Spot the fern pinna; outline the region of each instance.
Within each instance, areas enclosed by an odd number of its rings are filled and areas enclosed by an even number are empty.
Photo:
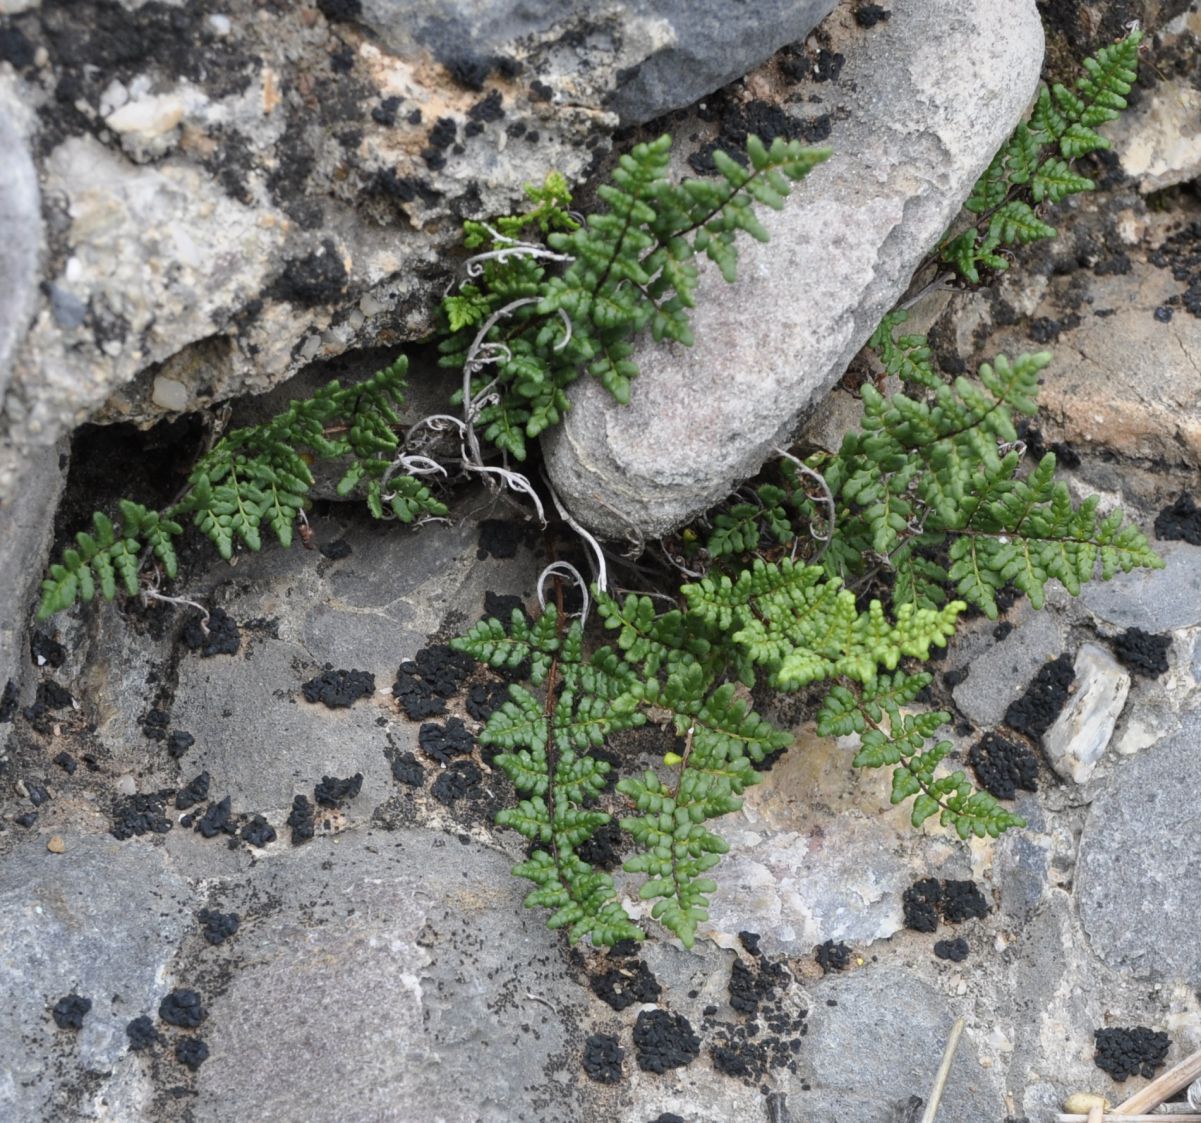
[[[620,158],[609,182],[596,190],[603,207],[580,222],[569,210],[571,197],[561,176],[530,192],[535,205],[527,215],[510,216],[494,224],[467,222],[466,247],[478,251],[468,264],[468,281],[443,303],[448,336],[440,344],[443,365],[466,373],[464,390],[456,400],[490,443],[519,460],[525,460],[527,441],[558,421],[568,408],[566,388],[584,372],[598,379],[620,402],[627,402],[637,367],[632,358],[634,336],[648,328],[654,339],[692,343],[687,310],[694,306],[698,255],[711,258],[727,281],[734,281],[737,267],[736,235],[741,231],[765,242],[768,235],[755,216],[754,204],[782,208],[792,185],[828,156],[828,151],[777,138],[769,147],[749,135],[744,163],[720,151],[713,155],[720,177],[673,183],[669,178],[671,138],[640,144]]]
[[[1010,265],[1005,248],[1056,236],[1056,230],[1037,213],[1036,208],[1094,188],[1094,182],[1074,168],[1075,159],[1110,146],[1096,128],[1119,117],[1137,76],[1138,49],[1144,33],[1136,29],[1118,42],[1105,47],[1082,63],[1083,72],[1072,89],[1058,83],[1042,87],[1028,121],[1020,124],[975,185],[964,207],[975,217],[970,227],[942,244],[939,256],[971,283],[980,283],[980,268],[1003,271]]]
[[[200,458],[190,472],[180,499],[159,513],[126,499],[118,502],[119,518],[114,521],[100,511],[93,516],[93,532],[80,532],[43,583],[39,619],[70,607],[77,599],[92,600],[97,591],[108,600],[115,598],[119,585],[131,596],[138,594],[141,557],[146,550],[156,559],[167,579],[175,578],[178,564],[173,539],[183,533],[183,521],[189,519],[212,541],[223,558],[229,559],[238,540],[254,551],[261,548],[264,521],[284,546],[290,545],[296,520],[313,482],[310,460],[350,458],[338,490],[343,495],[362,483],[370,511],[378,518],[387,513],[407,523],[423,515],[444,515],[447,509],[415,475],[393,472],[395,454],[399,446],[397,408],[404,393],[407,362],[403,357],[364,381],[347,387],[333,381],[309,398],[291,402],[285,410],[263,424],[231,430]]]

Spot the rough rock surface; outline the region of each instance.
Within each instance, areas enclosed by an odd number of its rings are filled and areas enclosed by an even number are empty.
[[[192,919],[189,907],[190,885],[172,869],[164,851],[148,844],[126,845],[103,834],[67,834],[65,854],[53,855],[36,835],[0,862],[0,1041],[0,1118],[30,1120],[70,1119],[111,1071],[130,1067],[125,1028],[129,1021],[156,1008],[175,948]],[[49,1011],[59,997],[73,992],[93,1000],[76,1042],[54,1027]]]
[[[257,912],[236,939],[253,940],[253,955],[240,965],[230,986],[210,1003],[210,1059],[200,1070],[193,1112],[198,1123],[214,1123],[234,1117],[279,1119],[308,1116],[359,1123],[383,1119],[504,1119],[519,1123],[561,1123],[587,1117],[588,1082],[562,1083],[555,1075],[567,1062],[586,992],[564,986],[554,936],[520,906],[521,888],[508,876],[509,858],[485,847],[434,832],[409,830],[346,835],[331,854],[336,866],[324,871],[297,850],[247,872],[227,887],[226,904]],[[336,1048],[314,1048],[315,1042],[336,1033]],[[538,999],[553,994],[553,1011]]]
[[[811,174],[782,211],[763,216],[771,244],[742,243],[738,282],[728,290],[715,269],[703,269],[694,318],[695,347],[645,345],[635,352],[642,371],[628,407],[619,405],[595,382],[579,382],[572,390],[572,411],[544,442],[552,481],[578,518],[608,535],[660,534],[728,494],[736,482],[753,474],[811,404],[829,389],[904,289],[923,255],[944,232],[979,174],[1024,111],[1036,85],[1042,54],[1042,29],[1033,3],[983,0],[897,0],[889,20],[865,33],[849,17],[831,49],[847,55],[838,80],[802,88],[806,98],[787,108],[809,117],[816,111],[808,96],[820,98],[820,112],[833,114],[830,161]]]
[[[1191,627],[1201,624],[1201,548],[1170,542],[1156,544],[1157,551],[1166,561],[1165,569],[1154,571],[1138,571],[1117,575],[1111,582],[1090,584],[1082,592],[1083,602],[1096,616],[1118,627],[1138,627],[1153,633]]]
[[[1193,711],[1178,733],[1121,765],[1106,792],[1093,803],[1081,842],[1078,893],[1082,923],[1096,952],[1111,966],[1158,980],[1180,980],[1194,987],[1201,985],[1201,945],[1195,934],[1201,823],[1196,810],[1201,783],[1201,712]]]
[[[4,99],[0,98],[0,150],[6,154],[0,170],[0,274],[5,280],[0,296],[0,401],[2,401],[9,381],[11,355],[24,333],[28,317],[36,298],[38,257],[41,228],[41,212],[36,170],[29,156],[22,132],[4,106]]]
[[[0,301],[0,389],[12,377],[0,424],[0,497],[11,491],[20,461],[87,418],[144,421],[275,386],[313,359],[418,337],[427,330],[462,218],[504,213],[551,168],[579,181],[604,156],[621,115],[640,120],[687,103],[760,62],[786,41],[805,36],[832,0],[792,0],[694,12],[691,5],[504,5],[330,2],[268,9],[252,0],[233,0],[215,14],[202,5],[49,0],[5,16],[0,101],[29,107],[28,147],[4,116],[0,136],[6,159],[0,211],[16,230],[3,238],[5,292]],[[37,245],[37,203],[30,154],[41,180],[48,246],[39,278],[31,270],[30,247]],[[31,323],[25,342],[10,356],[18,324]]]

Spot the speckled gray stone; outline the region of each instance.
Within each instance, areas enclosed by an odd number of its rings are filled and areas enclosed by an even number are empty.
[[[42,222],[37,174],[26,141],[0,98],[0,150],[4,155],[0,165],[0,275],[3,279],[0,289],[0,403],[9,384],[11,354],[24,334],[37,292],[37,271]]]
[[[125,1073],[132,1066],[135,1077],[120,1100],[110,1102],[111,1118],[143,1118],[135,1108],[141,1095],[136,1062],[127,1055],[126,1023],[139,1015],[155,1015],[158,999],[170,989],[168,968],[186,928],[193,923],[187,883],[172,869],[163,848],[147,837],[120,842],[104,834],[65,834],[66,851],[58,856],[47,851],[45,837],[34,836],[0,861],[0,1119],[36,1122],[90,1117],[91,1095],[115,1071]],[[49,1012],[60,998],[74,992],[93,1001],[80,1031],[58,1031]]]
[[[1198,897],[1201,882],[1201,710],[1194,710],[1185,717],[1180,731],[1113,770],[1106,791],[1093,801],[1081,840],[1076,890],[1081,920],[1095,951],[1110,965],[1141,978],[1185,982],[1194,987],[1201,986],[1201,942],[1197,938]]]
[[[970,188],[1027,107],[1037,83],[1043,48],[1042,23],[1032,0],[894,0],[890,19],[866,35],[849,21],[834,50],[846,45],[846,64],[838,82],[805,87],[833,117],[830,161],[811,174],[781,211],[762,214],[772,243],[740,242],[739,282],[728,288],[714,269],[702,267],[691,348],[643,343],[634,355],[641,368],[629,406],[620,406],[592,379],[579,380],[571,389],[572,412],[543,440],[552,481],[578,519],[609,536],[661,534],[722,498],[786,440],[809,405],[829,389],[908,284],[914,269],[952,221]]]
[[[1097,617],[1118,627],[1137,627],[1152,633],[1191,627],[1201,623],[1201,548],[1180,542],[1153,542],[1154,549],[1167,561],[1163,570],[1138,569],[1126,574],[1118,574],[1110,582],[1089,584],[1082,591],[1082,603]]]

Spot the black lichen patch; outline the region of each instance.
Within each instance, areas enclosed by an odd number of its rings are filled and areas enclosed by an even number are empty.
[[[614,1084],[620,1081],[622,1073],[622,1062],[624,1058],[624,1052],[615,1036],[598,1032],[586,1038],[582,1060],[582,1065],[587,1076],[598,1083],[607,1084]]]
[[[922,933],[932,933],[936,931],[942,899],[942,887],[935,878],[925,878],[916,882],[909,888],[904,891],[902,899],[904,923],[907,928]]]
[[[17,70],[26,69],[34,64],[36,50],[33,44],[20,28],[14,26],[0,27],[0,61],[7,61]]]
[[[174,805],[179,810],[186,810],[206,800],[208,796],[211,778],[207,771],[203,771],[192,780],[176,794]]]
[[[1157,1069],[1163,1066],[1169,1045],[1167,1033],[1153,1031],[1148,1027],[1138,1026],[1129,1028],[1103,1028],[1095,1030],[1095,1064],[1119,1083],[1131,1076],[1153,1077]]]
[[[405,752],[395,757],[391,762],[392,777],[399,783],[418,788],[423,786],[425,773],[424,769],[413,753]]]
[[[661,993],[661,987],[643,960],[638,960],[632,964],[626,963],[609,970],[600,975],[590,977],[589,984],[594,994],[616,1011],[621,1011],[636,1003],[652,1003],[657,1001]]]
[[[141,719],[140,727],[144,735],[152,741],[162,741],[167,738],[170,721],[170,715],[165,711],[157,707],[152,707]]]
[[[34,811],[30,811],[14,816],[13,822],[25,829],[30,829],[36,824],[38,817],[38,813]]]
[[[945,684],[949,689],[953,689],[968,679],[970,671],[970,667],[966,665],[960,668],[946,671],[943,675],[943,679]]]
[[[210,1055],[208,1047],[204,1041],[196,1037],[184,1037],[176,1043],[175,1054],[177,1061],[193,1071],[197,1070],[200,1066]]]
[[[31,659],[35,666],[49,666],[56,669],[61,667],[65,663],[67,652],[63,645],[41,631],[34,631],[30,638],[30,645]]]
[[[397,112],[401,104],[401,98],[394,96],[383,99],[371,112],[372,119],[377,123],[386,127],[391,127],[396,124]]]
[[[746,137],[752,132],[769,145],[778,137],[788,140],[799,139],[809,143],[817,143],[829,136],[832,128],[829,114],[810,120],[795,118],[776,105],[760,100],[741,102],[715,96],[716,112],[722,125],[717,140],[703,146],[688,158],[688,163],[698,174],[709,175],[717,171],[712,154],[719,148],[741,163],[746,164]],[[810,65],[806,58],[806,68]]]
[[[159,1017],[168,1024],[182,1028],[197,1028],[207,1015],[202,1005],[200,996],[195,990],[179,988],[172,991],[161,1000],[159,1007]]]
[[[70,776],[74,774],[78,766],[77,762],[73,756],[64,750],[56,755],[53,759],[53,762]]]
[[[633,1037],[637,1062],[641,1070],[660,1074],[669,1070],[687,1065],[699,1055],[701,1041],[683,1014],[657,1010],[640,1012],[634,1026]]]
[[[240,925],[240,917],[238,913],[222,913],[216,910],[205,909],[198,912],[198,919],[202,927],[202,934],[208,943],[215,946],[222,944],[227,939],[236,934]]]
[[[236,831],[231,812],[231,798],[228,794],[223,800],[209,804],[202,816],[194,820],[194,829],[207,839],[214,838],[221,833],[232,834]]]
[[[222,654],[232,655],[237,653],[240,645],[240,632],[237,624],[220,606],[212,609],[206,622],[201,618],[191,618],[182,632],[182,641],[190,650],[199,652],[200,656],[207,658]]]
[[[304,795],[295,795],[287,824],[291,829],[291,841],[294,846],[313,838],[315,829],[315,819],[313,806]]]
[[[1172,643],[1171,635],[1164,634],[1153,634],[1132,626],[1111,641],[1114,653],[1119,662],[1133,673],[1152,679],[1157,678],[1169,670],[1167,655]]]
[[[686,1123],[683,1117],[671,1112],[663,1112],[650,1123]]]
[[[598,828],[591,837],[576,848],[577,855],[589,865],[607,871],[613,871],[621,862],[622,832],[617,822],[611,820]]]
[[[337,807],[343,802],[357,797],[362,788],[363,776],[360,772],[351,777],[342,779],[329,776],[324,776],[319,784],[315,787],[314,796],[317,804],[327,807]]]
[[[1194,221],[1171,235],[1159,248],[1149,255],[1148,260],[1157,267],[1170,270],[1174,279],[1186,286],[1183,292],[1172,296],[1164,302],[1166,306],[1181,307],[1195,317],[1201,317],[1201,221]]]
[[[890,18],[891,13],[880,5],[873,3],[861,3],[854,12],[856,22],[861,28],[869,29]]]
[[[249,845],[261,848],[276,840],[277,836],[276,831],[261,814],[255,814],[241,829],[239,833],[240,838]]]
[[[74,704],[74,700],[70,692],[65,688],[50,680],[44,680],[37,685],[34,708],[41,708],[45,710],[60,710],[72,708]]]
[[[109,833],[120,841],[150,833],[165,833],[171,829],[172,824],[164,813],[164,803],[173,794],[169,789],[154,793],[141,793],[119,799],[113,808],[113,823]]]
[[[441,764],[448,764],[453,757],[470,754],[474,746],[474,737],[466,728],[461,718],[451,717],[444,724],[428,723],[422,725],[419,732],[419,745],[425,754]]]
[[[353,550],[350,544],[344,539],[338,539],[319,547],[319,552],[326,558],[333,561],[342,560],[352,555]]]
[[[174,759],[180,759],[195,743],[195,739],[189,732],[177,730],[170,733],[167,739],[167,752]]]
[[[444,804],[448,805],[462,798],[476,794],[482,781],[482,774],[478,766],[470,760],[454,762],[437,777],[430,790],[433,797]]]
[[[482,561],[489,556],[499,559],[510,559],[515,557],[520,539],[519,528],[512,520],[484,519],[479,525],[477,558]]]
[[[360,18],[362,13],[361,0],[316,0],[316,5],[318,9],[329,22],[351,22]]]
[[[815,950],[815,961],[825,975],[831,971],[843,971],[850,965],[851,951],[844,942],[835,943],[831,940],[827,940]]]
[[[468,655],[455,651],[445,644],[435,644],[418,651],[413,660],[402,663],[392,690],[393,695],[412,721],[445,714],[444,699],[454,695],[474,668],[474,660]]]
[[[1072,657],[1065,652],[1057,658],[1043,665],[1023,695],[1007,707],[1004,721],[1015,730],[1037,740],[1049,729],[1061,712],[1069,696],[1075,675]]]
[[[1201,546],[1201,508],[1198,508],[1193,497],[1187,493],[1182,493],[1172,504],[1159,512],[1154,523],[1155,536],[1160,540],[1181,540],[1195,546]]]
[[[493,122],[504,118],[505,112],[503,106],[503,98],[499,90],[494,90],[469,109],[468,116],[471,121],[481,123]]]
[[[944,880],[942,887],[942,916],[948,923],[959,923],[969,919],[985,917],[991,910],[986,900],[977,885],[972,880]]]
[[[472,684],[468,691],[465,704],[468,715],[477,721],[486,722],[496,710],[500,708],[509,697],[509,683],[490,679]]]
[[[736,1022],[715,1021],[716,1007],[705,1007],[705,1027],[713,1031],[710,1055],[716,1068],[727,1075],[746,1080],[761,1080],[772,1070],[783,1068],[796,1074],[796,1058],[807,1030],[805,1022],[808,1012],[789,1002],[785,993],[793,979],[784,963],[761,956],[755,960],[755,970],[737,962],[730,983],[731,1005],[746,1016]]]
[[[3,691],[0,695],[0,724],[11,722],[19,706],[19,695],[17,685],[10,679],[6,683]]]
[[[151,1018],[145,1014],[130,1021],[126,1027],[126,1032],[129,1042],[129,1046],[132,1051],[139,1052],[146,1050],[163,1041],[163,1037],[155,1027]]]
[[[345,291],[348,279],[346,266],[332,239],[326,238],[319,249],[304,257],[285,263],[282,273],[270,287],[269,294],[277,299],[286,301],[298,307],[309,308],[336,302]]]
[[[51,1011],[54,1022],[61,1029],[78,1030],[82,1028],[83,1020],[92,1007],[92,999],[73,993],[60,998]]]
[[[1017,789],[1033,792],[1037,791],[1038,760],[1025,743],[1008,740],[990,731],[969,750],[968,760],[982,788],[997,799],[1010,800],[1015,798]]]
[[[763,954],[760,947],[761,937],[759,934],[744,930],[737,933],[739,941],[743,947],[750,955],[758,957]]]
[[[301,689],[304,697],[310,703],[320,703],[329,708],[348,708],[358,699],[372,694],[375,690],[375,679],[373,674],[365,671],[340,669],[336,670],[327,667],[321,674],[303,684]]]
[[[963,937],[954,939],[935,941],[933,952],[937,958],[954,962],[961,962],[967,958],[970,950],[968,943]]]

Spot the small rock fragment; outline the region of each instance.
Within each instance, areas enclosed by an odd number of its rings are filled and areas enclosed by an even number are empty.
[[[64,853],[66,849],[65,843],[61,836],[55,834],[47,841],[47,850],[52,853],[59,854]]]
[[[1084,644],[1077,653],[1074,674],[1076,689],[1053,724],[1043,734],[1043,748],[1051,765],[1060,776],[1084,784],[1091,776],[1111,739],[1130,687],[1130,677],[1107,651],[1093,644]]]

